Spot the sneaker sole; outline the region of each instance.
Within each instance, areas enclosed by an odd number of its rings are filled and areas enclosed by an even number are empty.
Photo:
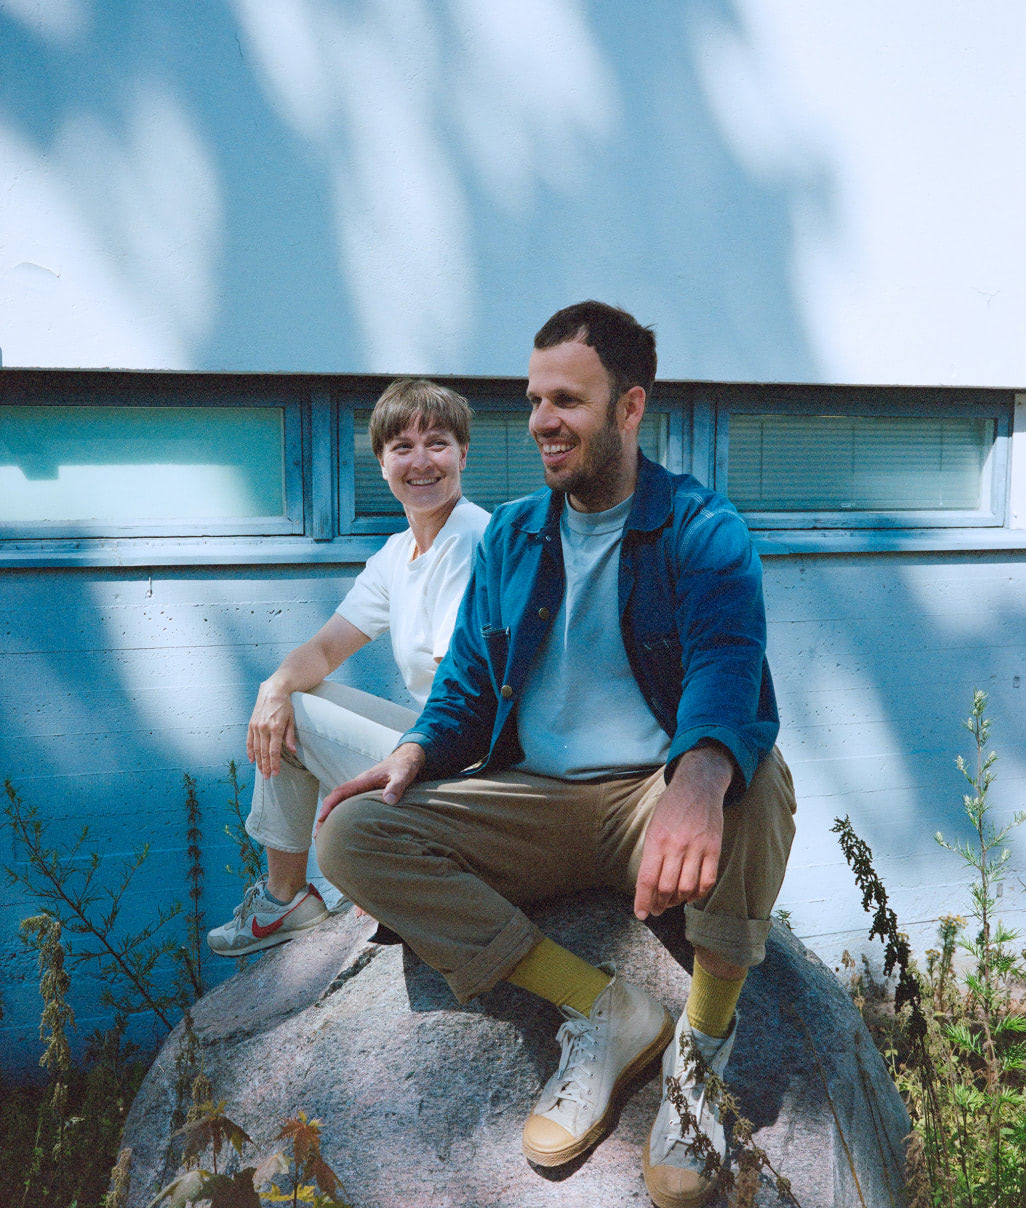
[[[244,946],[239,946],[223,949],[216,948],[207,936],[208,947],[214,955],[225,957],[237,957],[285,943],[298,935],[319,925],[328,917],[330,912],[326,911],[323,915],[304,924],[281,931],[260,940],[255,938]]]
[[[522,1148],[526,1157],[536,1165],[548,1168],[563,1165],[579,1156],[601,1139],[608,1127],[619,1102],[631,1084],[655,1058],[659,1057],[673,1038],[675,1026],[674,1018],[664,1009],[663,1027],[654,1041],[637,1055],[623,1070],[613,1086],[606,1110],[587,1132],[562,1149],[555,1151],[537,1151],[522,1138]]]

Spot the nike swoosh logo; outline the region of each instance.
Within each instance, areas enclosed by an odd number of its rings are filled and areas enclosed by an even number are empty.
[[[255,938],[260,939],[266,938],[275,933],[283,924],[285,920],[303,901],[272,923],[265,926],[258,923],[254,917],[252,923],[252,933]]]
[[[254,919],[252,923],[252,933],[255,938],[260,939],[266,938],[276,932],[282,925],[286,916],[282,916],[271,924],[266,926],[261,925]]]

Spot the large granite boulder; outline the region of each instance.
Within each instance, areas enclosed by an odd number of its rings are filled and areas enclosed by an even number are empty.
[[[558,1057],[556,1009],[505,983],[469,1005],[457,1005],[443,980],[401,945],[373,943],[374,923],[345,909],[305,936],[270,952],[201,999],[193,1013],[207,1075],[230,1113],[266,1154],[283,1119],[301,1110],[321,1120],[324,1156],[342,1178],[354,1208],[568,1208],[649,1204],[640,1169],[640,1151],[658,1104],[658,1078],[654,1076],[625,1101],[612,1133],[586,1157],[559,1171],[537,1171],[520,1154],[521,1125]],[[900,1208],[904,1203],[902,1138],[908,1130],[908,1116],[857,1011],[831,971],[786,930],[775,923],[765,962],[748,977],[741,1001],[742,1025],[727,1076],[774,1167],[789,1178],[801,1208]],[[613,959],[625,977],[646,987],[677,1014],[683,1009],[689,984],[680,913],[657,923],[663,941],[635,919],[621,899],[591,893],[553,903],[535,914],[544,931],[590,960]],[[174,1055],[182,1037],[181,1025],[168,1040],[131,1109],[124,1144],[134,1149],[130,1208],[142,1208],[171,1176],[165,1162],[174,1098]],[[779,1202],[768,1180],[755,1201],[761,1206]]]

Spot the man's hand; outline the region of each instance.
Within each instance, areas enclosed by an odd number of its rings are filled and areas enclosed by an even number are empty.
[[[658,916],[667,909],[705,896],[716,883],[723,830],[723,799],[733,777],[733,764],[726,752],[717,746],[705,746],[687,751],[678,762],[670,782],[656,805],[646,834],[636,888],[635,913],[642,921],[650,914]]]
[[[382,797],[387,804],[395,804],[401,799],[407,789],[417,778],[426,761],[423,748],[417,743],[408,742],[400,745],[384,760],[365,772],[337,787],[323,799],[323,807],[317,821],[314,832],[315,838],[323,824],[334,808],[344,800],[375,789],[383,789]]]
[[[261,684],[248,728],[246,748],[249,761],[255,763],[265,779],[278,774],[280,767],[280,754],[283,743],[292,753],[296,752],[296,742],[294,716],[290,694],[276,686],[271,679]]]

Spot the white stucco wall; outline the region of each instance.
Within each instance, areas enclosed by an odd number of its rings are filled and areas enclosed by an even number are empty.
[[[1020,214],[1026,174],[1026,10],[1017,0],[785,3],[774,0],[615,0],[234,0],[218,6],[173,0],[0,0],[0,347],[5,365],[520,374],[531,334],[552,309],[590,294],[621,303],[658,328],[664,377],[1015,386],[1026,384],[1026,250]]]

